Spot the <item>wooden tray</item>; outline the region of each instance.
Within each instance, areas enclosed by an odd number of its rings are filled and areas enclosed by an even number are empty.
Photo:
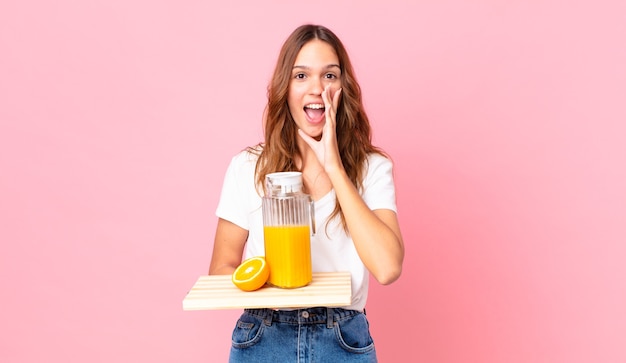
[[[183,300],[183,310],[206,310],[252,308],[295,308],[319,306],[337,307],[351,305],[351,276],[349,272],[319,272],[313,274],[311,283],[304,287],[292,289],[284,289],[267,286],[255,291],[246,292],[239,289],[231,282],[231,275],[214,275],[200,276],[192,288]]]

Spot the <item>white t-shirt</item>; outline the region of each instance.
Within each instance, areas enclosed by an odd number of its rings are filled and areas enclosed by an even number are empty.
[[[350,271],[352,279],[352,303],[343,308],[363,311],[367,300],[369,273],[357,253],[351,237],[345,233],[339,217],[328,220],[336,204],[335,191],[331,190],[327,195],[314,202],[315,209],[316,233],[311,239],[312,272],[327,272]],[[257,156],[247,151],[242,151],[233,157],[226,173],[216,215],[220,218],[227,220],[249,231],[249,234],[245,249],[244,258],[264,255],[263,221],[261,208],[262,198],[258,193],[255,183],[255,169]],[[379,154],[369,154],[367,169],[360,194],[371,210],[386,209],[397,211],[392,161]]]

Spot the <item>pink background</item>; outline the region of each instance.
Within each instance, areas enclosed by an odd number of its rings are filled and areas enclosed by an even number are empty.
[[[375,132],[375,142],[389,152],[396,162],[399,210],[407,251],[403,277],[388,288],[373,284],[367,309],[381,362],[626,362],[626,62],[626,6],[624,1],[402,1],[348,2],[242,1],[50,0],[3,1],[0,7],[0,291],[0,362],[225,362],[233,324],[240,311],[182,312],[182,300],[198,276],[207,272],[216,220],[214,214],[225,168],[232,154],[260,140],[266,86],[282,40],[299,24],[310,21],[327,25],[343,39],[353,59]]]

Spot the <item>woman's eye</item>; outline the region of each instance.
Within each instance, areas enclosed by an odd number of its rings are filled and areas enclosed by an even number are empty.
[[[325,75],[325,78],[330,79],[335,79],[338,77],[335,74],[329,73]]]
[[[304,79],[305,77],[306,76],[302,73],[299,73],[295,74],[294,78],[297,79]]]

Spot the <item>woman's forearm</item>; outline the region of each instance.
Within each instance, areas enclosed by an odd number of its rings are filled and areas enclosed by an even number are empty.
[[[344,215],[349,232],[354,242],[358,254],[365,265],[380,284],[389,284],[396,280],[401,274],[404,251],[403,242],[395,211],[383,210],[371,211],[347,175],[343,170],[338,170],[329,175]]]

